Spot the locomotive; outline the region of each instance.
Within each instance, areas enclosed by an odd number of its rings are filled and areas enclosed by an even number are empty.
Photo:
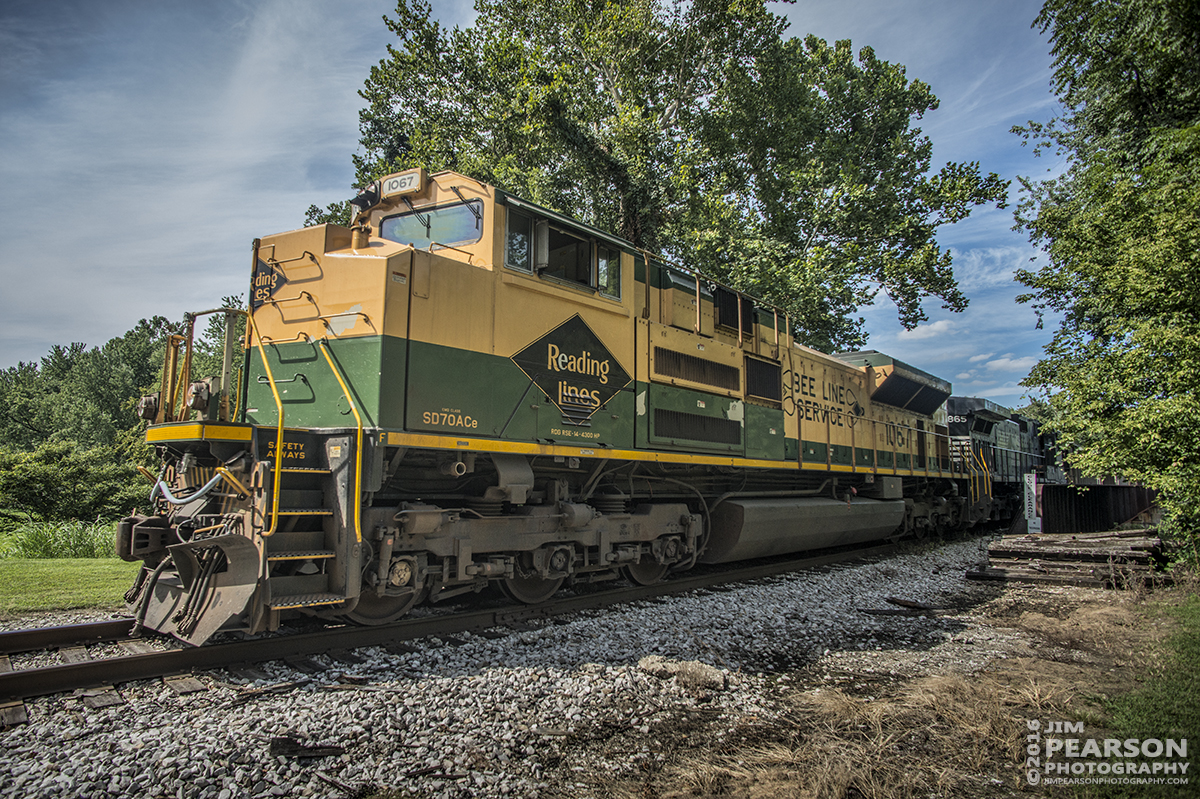
[[[1042,484],[1063,484],[1067,482],[1058,454],[1057,440],[1053,434],[1043,431],[1037,421],[984,398],[952,396],[947,403],[947,421],[953,447],[965,457],[974,457],[978,463],[974,478],[979,484],[978,490],[991,496],[990,516],[993,521],[1008,521],[1012,519],[1022,504],[1026,475],[1033,474]]]
[[[226,355],[221,375],[193,379],[194,314],[187,334],[169,338],[161,388],[138,405],[162,465],[151,473],[151,508],[118,526],[118,552],[144,565],[127,599],[140,624],[197,645],[220,631],[263,632],[296,613],[363,624],[388,624],[420,602],[436,602],[496,585],[515,602],[541,603],[561,588],[622,579],[645,585],[691,567],[968,527],[993,515],[993,471],[980,443],[955,435],[946,413],[950,383],[876,351],[826,354],[794,342],[788,314],[638,248],[626,240],[458,173],[414,170],[378,179],[355,198],[350,228],[328,223],[255,240],[248,310],[216,309],[226,322]],[[233,356],[238,318],[245,317],[245,353],[239,375]]]

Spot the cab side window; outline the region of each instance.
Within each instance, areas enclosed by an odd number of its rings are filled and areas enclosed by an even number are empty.
[[[533,218],[509,206],[507,210],[507,232],[505,250],[505,265],[511,268],[528,272],[533,271]]]
[[[547,259],[545,264],[538,264],[540,274],[591,287],[595,286],[592,276],[591,243],[568,232],[551,227],[548,233]]]
[[[620,250],[598,244],[596,248],[597,276],[597,285],[602,294],[620,300],[621,291]]]
[[[504,251],[504,265],[510,269],[536,274],[541,277],[585,287],[611,299],[619,300],[621,296],[621,253],[619,249],[577,232],[553,225],[547,220],[508,205],[506,214],[507,218]]]

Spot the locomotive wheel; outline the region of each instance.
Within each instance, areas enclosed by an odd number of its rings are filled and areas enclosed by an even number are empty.
[[[636,585],[648,586],[660,582],[670,567],[666,564],[661,564],[651,558],[644,558],[637,563],[621,567],[621,575]]]
[[[510,578],[505,578],[499,581],[500,588],[510,599],[526,604],[535,604],[543,602],[552,597],[562,586],[565,578],[546,579],[534,576],[515,576]]]
[[[409,593],[397,596],[379,596],[372,591],[366,590],[360,594],[358,602],[354,609],[344,614],[344,618],[354,623],[366,626],[384,625],[395,621],[402,617],[422,598],[423,590],[413,590]]]

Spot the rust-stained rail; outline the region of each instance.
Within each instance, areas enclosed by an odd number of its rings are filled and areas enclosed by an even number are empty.
[[[123,618],[118,620],[47,628],[34,628],[0,633],[0,654],[11,654],[81,644],[94,643],[124,639],[130,636],[133,625],[133,618]]]

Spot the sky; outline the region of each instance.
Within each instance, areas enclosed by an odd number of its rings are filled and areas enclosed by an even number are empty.
[[[53,3],[0,1],[0,369],[39,359],[55,344],[99,345],[153,314],[175,319],[246,291],[253,238],[300,227],[307,207],[351,198],[362,83],[394,38],[381,21],[395,6],[388,0],[205,0],[69,0]],[[1031,119],[1047,120],[1057,108],[1049,87],[1051,61],[1045,37],[1031,26],[1041,3],[1024,0],[803,0],[771,6],[790,20],[789,33],[872,46],[879,58],[906,66],[908,76],[931,84],[941,106],[916,122],[934,141],[934,170],[948,161],[979,161],[984,172],[1040,176],[1057,165],[1034,157],[1008,129]],[[1014,232],[1011,206],[1018,198],[1014,179],[1009,209],[980,208],[966,221],[941,230],[938,243],[954,252],[955,273],[971,304],[966,313],[949,313],[935,299],[925,303],[930,321],[904,332],[890,303],[863,309],[873,348],[953,382],[956,394],[979,395],[1016,408],[1024,403],[1020,382],[1038,358],[1052,330],[1037,330],[1034,311],[1012,300],[1020,291],[1011,274],[1037,255],[1022,233]],[[446,24],[469,25],[473,11],[469,0],[434,0],[435,14]]]

